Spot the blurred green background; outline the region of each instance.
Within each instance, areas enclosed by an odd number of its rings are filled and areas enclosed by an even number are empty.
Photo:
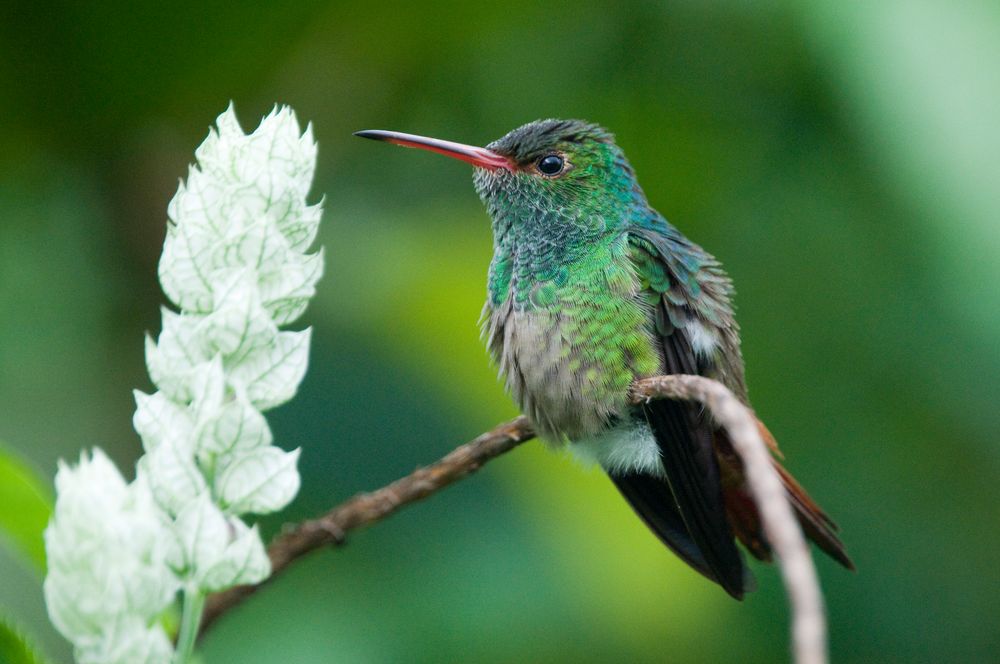
[[[1000,509],[996,495],[1000,456],[998,259],[1000,246],[1000,5],[993,0],[562,2],[355,3],[178,1],[14,3],[0,14],[0,441],[50,479],[58,458],[76,458],[82,446],[102,445],[129,473],[141,447],[130,425],[133,387],[149,389],[141,352],[144,331],[158,332],[161,295],[155,276],[168,202],[211,123],[232,99],[247,130],[276,102],[289,103],[314,126],[321,153],[313,197],[327,196],[322,236],[329,266],[306,322],[316,327],[311,366],[298,398],[271,417],[279,445],[302,448],[303,490],[291,509],[264,523],[267,531],[397,478],[515,413],[479,343],[477,325],[491,248],[489,227],[462,163],[353,139],[352,130],[383,127],[481,144],[540,117],[583,117],[615,131],[655,208],[722,260],[735,280],[753,404],[783,445],[790,469],[839,522],[859,571],[852,575],[818,558],[830,614],[832,655],[837,662],[1000,662]],[[318,553],[224,619],[203,643],[204,662],[775,662],[787,658],[787,611],[778,573],[757,565],[760,589],[740,605],[666,553],[601,476],[530,443],[445,492],[353,538],[344,550]],[[69,661],[69,648],[46,622],[38,574],[16,554],[0,546],[0,615],[24,628],[54,661]]]

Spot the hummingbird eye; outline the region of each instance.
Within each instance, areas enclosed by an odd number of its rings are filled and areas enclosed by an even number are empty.
[[[563,157],[557,154],[549,154],[539,159],[537,163],[537,168],[540,173],[549,176],[554,176],[559,174],[564,169],[564,161]]]

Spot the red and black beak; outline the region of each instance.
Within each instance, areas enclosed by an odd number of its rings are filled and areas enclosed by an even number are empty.
[[[514,165],[511,159],[485,148],[467,145],[449,141],[392,131],[376,130],[355,131],[355,136],[392,143],[398,145],[426,150],[461,160],[478,167],[493,170],[502,168],[513,171]]]

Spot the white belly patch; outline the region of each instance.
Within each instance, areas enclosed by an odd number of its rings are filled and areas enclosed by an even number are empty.
[[[610,473],[621,474],[632,472],[640,472],[664,477],[660,451],[649,425],[645,421],[624,423],[615,428],[594,437],[571,442],[568,447],[572,456],[586,466],[597,464]]]

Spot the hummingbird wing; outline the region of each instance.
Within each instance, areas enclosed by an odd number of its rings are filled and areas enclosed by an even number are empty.
[[[679,514],[689,538],[697,548],[700,557],[680,555],[694,567],[718,583],[734,598],[741,598],[752,578],[735,543],[734,535],[727,518],[718,462],[714,450],[715,428],[697,405],[669,400],[658,400],[641,406],[660,450],[667,483],[674,505],[662,500],[636,500],[634,491],[622,491],[647,524],[670,523],[675,511]],[[643,294],[652,306],[652,325],[661,346],[665,372],[669,374],[710,374],[712,365],[693,350],[688,325],[696,320],[694,296],[699,286],[696,276],[701,258],[711,259],[663,222],[664,230],[638,231],[630,236],[633,264],[644,288]],[[654,531],[675,551],[684,550],[683,539],[669,529],[653,527]],[[704,569],[694,561],[704,562]]]
[[[658,400],[641,406],[662,455],[662,463],[671,493],[688,532],[700,551],[714,579],[731,595],[738,599],[742,598],[750,574],[736,545],[733,532],[728,521],[718,465],[713,448],[713,427],[693,405],[674,401]],[[674,509],[661,506],[659,510]]]
[[[744,403],[748,403],[736,324],[730,302],[732,285],[717,261],[658,216],[630,231],[631,258],[651,308],[651,326],[661,344],[665,372],[704,375],[726,384]],[[656,438],[671,491],[692,537],[719,583],[732,594],[738,579],[732,541],[734,534],[758,560],[770,560],[770,550],[755,505],[745,484],[743,465],[733,451],[725,431],[716,430],[695,406],[660,400],[643,407]],[[804,533],[835,560],[848,569],[855,569],[831,520],[777,460],[773,460]],[[772,435],[758,419],[764,439],[775,454],[781,456]],[[700,348],[694,350],[692,340],[699,340]],[[705,344],[705,334],[709,334],[712,344]]]

